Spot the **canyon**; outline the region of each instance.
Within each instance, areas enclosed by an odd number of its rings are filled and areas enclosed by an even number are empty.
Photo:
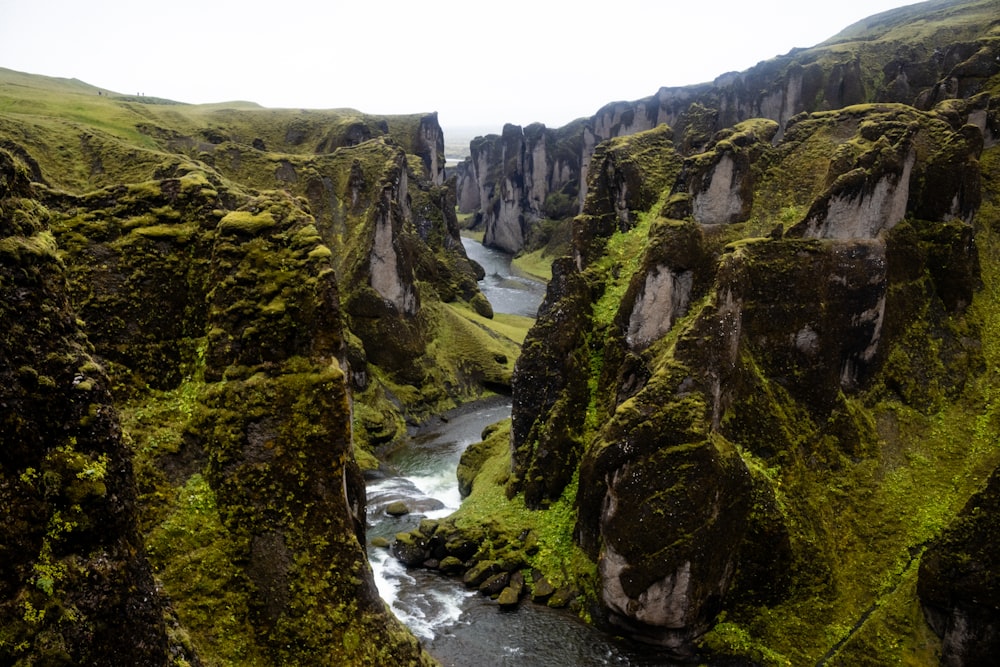
[[[457,511],[393,535],[384,548],[407,567],[458,579],[508,608],[537,603],[570,610],[601,630],[653,648],[664,659],[721,664],[986,664],[999,647],[995,516],[1000,462],[996,394],[1000,369],[1000,33],[995,0],[930,1],[868,18],[826,41],[696,87],[664,88],[645,100],[613,103],[565,127],[513,126],[472,141],[469,159],[449,178],[437,115],[379,116],[350,111],[272,110],[249,104],[197,105],[105,95],[84,82],[0,70],[0,497],[0,650],[4,664],[182,665],[263,664],[434,665],[437,660],[379,597],[370,565],[366,487],[387,470],[386,455],[438,415],[499,393],[510,398],[510,417],[491,425],[461,455],[455,479],[465,497]],[[510,253],[551,252],[551,279],[535,318],[500,311],[483,294],[484,268],[465,251],[460,213],[487,246]]]

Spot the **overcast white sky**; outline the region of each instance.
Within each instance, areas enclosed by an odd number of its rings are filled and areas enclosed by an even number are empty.
[[[608,102],[644,98],[662,87],[707,82],[726,71],[743,70],[767,58],[821,42],[857,20],[891,8],[915,3],[910,0],[751,1],[743,0],[604,0],[600,2],[532,0],[372,0],[349,2],[337,0],[0,0],[0,68],[76,79],[117,92],[162,97],[192,103],[249,100],[270,107],[311,108],[353,107],[365,112],[383,114],[437,111],[442,127],[525,125],[539,120],[552,128],[591,114]]]

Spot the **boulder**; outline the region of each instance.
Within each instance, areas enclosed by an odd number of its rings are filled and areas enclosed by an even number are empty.
[[[516,608],[517,605],[520,599],[519,595],[515,589],[508,586],[503,589],[497,598],[497,601],[501,608],[510,610]]]
[[[406,502],[401,500],[397,500],[388,504],[385,509],[386,514],[393,516],[402,516],[410,513],[411,510]]]
[[[488,578],[479,585],[478,590],[481,594],[493,597],[495,597],[503,590],[507,588],[510,581],[510,574],[506,572],[500,572]]]

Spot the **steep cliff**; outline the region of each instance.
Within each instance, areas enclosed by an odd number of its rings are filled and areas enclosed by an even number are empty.
[[[529,245],[537,231],[537,222],[547,218],[563,218],[576,212],[581,192],[579,176],[581,169],[581,150],[579,146],[582,121],[554,130],[537,123],[524,128],[514,125],[505,125],[501,134],[478,137],[470,143],[470,156],[458,171],[459,210],[464,213],[477,212],[474,225],[484,229],[484,244],[514,253]]]
[[[988,567],[988,495],[969,501],[1000,461],[995,448],[996,260],[997,96],[994,86],[966,100],[949,99],[925,110],[897,103],[866,104],[796,115],[788,120],[753,119],[711,133],[692,151],[689,133],[667,126],[606,142],[595,151],[584,212],[575,219],[572,254],[553,265],[553,282],[515,370],[509,452],[475,448],[478,473],[463,472],[471,501],[437,531],[479,538],[478,560],[500,569],[531,567],[578,594],[577,604],[604,628],[662,646],[670,655],[732,657],[763,664],[928,664],[945,655],[950,664],[976,664],[975,640],[994,641],[996,599],[990,578],[970,574],[958,553]],[[968,502],[968,507],[922,565],[921,554]],[[917,599],[918,569],[928,616]],[[550,561],[554,548],[565,554],[559,566]],[[952,582],[974,589],[948,594]]]
[[[50,228],[50,213],[36,202],[27,166],[8,152],[0,150],[0,320],[4,323],[0,349],[0,495],[4,508],[0,541],[0,663],[15,664],[166,665],[188,653],[167,631],[171,609],[155,584],[139,530],[136,481],[131,456],[111,395],[109,378],[93,357],[93,349],[68,298],[66,271]]]
[[[850,27],[824,43],[763,62],[745,72],[724,74],[712,82],[693,86],[661,88],[655,95],[636,101],[610,103],[591,116],[554,131],[537,125],[522,129],[506,125],[501,136],[491,135],[472,141],[471,167],[464,170],[459,189],[478,190],[479,198],[463,200],[468,213],[477,209],[487,244],[515,253],[532,246],[528,241],[541,218],[557,217],[559,210],[538,206],[550,198],[577,195],[577,210],[558,216],[565,219],[582,209],[595,149],[602,141],[648,130],[664,123],[673,129],[681,155],[700,154],[715,132],[753,118],[768,118],[778,124],[774,139],[780,139],[788,122],[800,113],[830,110],[871,102],[900,102],[926,111],[945,99],[974,97],[1000,70],[998,47],[992,30],[997,6],[990,0],[963,2],[936,0],[885,12]],[[549,158],[544,178],[539,177],[539,156],[557,154],[565,156],[556,162]],[[970,120],[981,128],[987,117],[981,112]],[[725,159],[720,167],[731,168]]]
[[[27,546],[4,572],[11,602],[3,625],[5,655],[63,655],[78,664],[429,664],[433,661],[379,599],[365,558],[365,487],[357,459],[374,466],[373,447],[400,434],[405,421],[509,385],[517,344],[481,326],[489,312],[458,236],[453,192],[443,183],[442,136],[435,116],[376,118],[350,112],[294,112],[146,104],[65,90],[45,78],[16,75],[19,112],[0,114],[0,134],[19,189],[4,200],[4,218],[16,226],[38,217],[30,230],[12,230],[7,256],[48,271],[37,295],[16,282],[35,269],[11,265],[10,304],[36,303],[59,330],[33,329],[38,345],[17,341],[3,365],[17,408],[4,428],[3,445],[11,456],[8,489],[31,516],[12,515],[6,544]],[[104,659],[105,635],[113,631],[102,614],[125,616],[136,626]],[[12,324],[32,314],[18,305],[3,318]],[[15,444],[35,432],[38,444],[19,454]],[[94,568],[88,559],[98,559],[103,579],[84,574]],[[70,407],[90,395],[79,416]]]

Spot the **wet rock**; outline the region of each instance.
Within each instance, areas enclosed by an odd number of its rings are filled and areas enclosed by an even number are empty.
[[[535,602],[544,602],[555,593],[555,587],[543,576],[538,575],[541,577],[535,581],[532,588],[532,600]]]
[[[546,605],[552,608],[563,608],[569,606],[576,600],[580,592],[570,585],[565,585],[558,588],[549,598]]]
[[[485,581],[489,578],[503,571],[502,565],[498,561],[489,560],[479,562],[467,570],[463,577],[463,583],[468,587],[473,588],[477,588]]]
[[[523,573],[519,570],[511,573],[508,588],[511,589],[518,598],[522,595],[525,589],[525,581]]]
[[[474,540],[460,536],[449,539],[444,546],[449,554],[463,562],[467,561],[475,555],[479,549],[479,543]]]
[[[440,560],[439,565],[439,569],[444,573],[450,575],[456,575],[465,571],[465,566],[463,561],[453,556],[448,556]]]
[[[501,572],[488,578],[479,585],[478,590],[481,594],[493,597],[497,595],[508,586],[510,579],[510,574],[506,572]]]
[[[406,502],[399,500],[401,501],[395,501],[388,504],[385,509],[386,513],[391,516],[402,516],[410,513],[410,508]]]
[[[519,593],[512,587],[508,586],[503,589],[497,598],[497,601],[501,608],[508,609],[512,609],[516,607],[520,599]]]
[[[390,554],[406,566],[415,566],[420,565],[430,557],[426,542],[412,533],[397,533],[395,539],[392,543],[390,549]]]

